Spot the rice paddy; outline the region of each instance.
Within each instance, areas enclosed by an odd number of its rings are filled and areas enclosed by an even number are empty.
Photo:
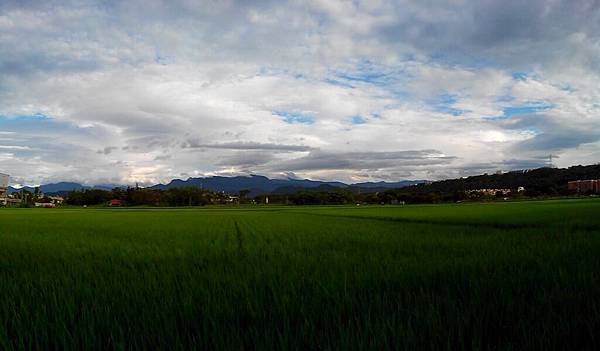
[[[504,203],[400,206],[263,207],[159,209],[0,209],[0,349],[210,349],[221,350],[288,349],[292,350],[415,349],[521,350],[526,349],[599,349],[600,341],[600,199]]]

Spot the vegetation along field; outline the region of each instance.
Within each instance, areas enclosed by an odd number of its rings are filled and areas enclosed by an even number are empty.
[[[300,349],[501,349],[600,349],[600,200],[590,199],[508,203],[368,207],[258,207],[185,209],[0,209],[0,349]]]

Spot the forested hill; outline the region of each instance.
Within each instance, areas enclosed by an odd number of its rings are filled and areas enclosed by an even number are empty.
[[[434,192],[447,193],[458,192],[469,190],[491,188],[506,188],[515,189],[519,187],[524,187],[529,195],[545,195],[562,194],[567,192],[567,182],[573,180],[600,179],[600,164],[585,166],[574,166],[567,168],[543,168],[528,170],[515,171],[499,174],[487,174],[457,179],[452,179],[411,186],[402,189],[403,192]]]

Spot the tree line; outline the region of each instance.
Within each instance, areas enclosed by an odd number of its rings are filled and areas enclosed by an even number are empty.
[[[119,200],[124,206],[200,206],[214,204],[224,204],[232,200],[225,194],[202,189],[196,187],[174,188],[164,190],[160,189],[152,189],[144,188],[130,187],[125,189],[120,188],[116,188],[112,190],[90,189],[69,192],[66,199],[66,203],[70,205],[82,206],[84,205],[88,206],[106,204],[113,200]]]
[[[88,189],[73,191],[66,194],[65,204],[79,206],[107,205],[113,200],[119,200],[121,206],[161,206],[165,207],[196,206],[227,204],[243,204],[252,203],[259,204],[316,205],[337,205],[361,203],[368,204],[428,203],[442,202],[446,199],[435,193],[425,194],[421,193],[405,194],[392,189],[382,192],[357,194],[348,188],[337,188],[326,191],[302,190],[289,194],[276,194],[260,195],[252,198],[248,197],[249,190],[242,190],[234,196],[223,193],[192,187],[172,188],[163,190],[159,189],[135,188],[131,187],[126,189],[116,188],[112,190]]]

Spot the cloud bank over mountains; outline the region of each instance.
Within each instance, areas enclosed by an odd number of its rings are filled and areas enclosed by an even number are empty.
[[[258,174],[353,182],[408,179],[434,179],[544,165],[546,155],[557,155],[558,166],[600,162],[600,1],[383,1],[229,1],[213,2],[177,1],[26,1],[3,1],[0,5],[0,170],[11,174],[15,183],[36,184],[64,180],[88,183],[157,183],[188,176]]]

